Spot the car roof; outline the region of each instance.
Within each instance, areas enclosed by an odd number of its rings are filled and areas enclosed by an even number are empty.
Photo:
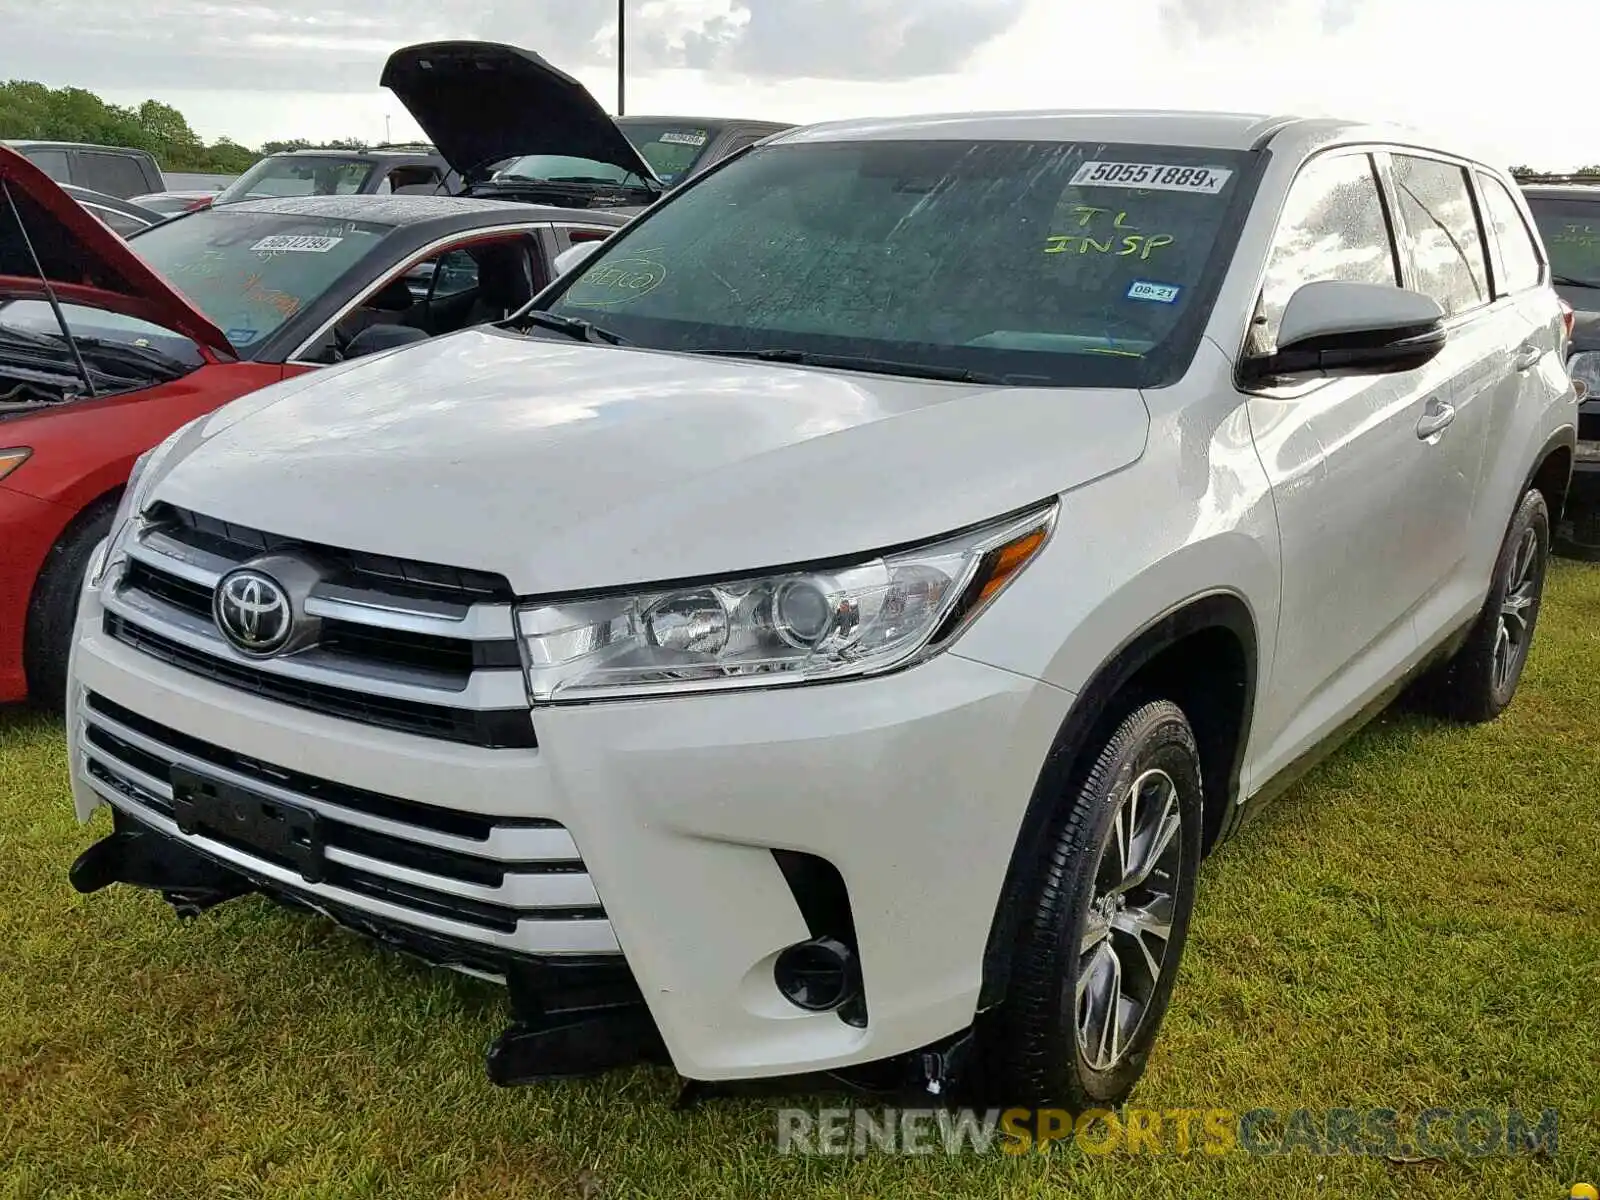
[[[289,157],[343,158],[353,160],[401,158],[440,158],[438,151],[422,146],[402,148],[396,147],[376,147],[363,150],[340,148],[303,148],[277,151],[265,156],[270,158]]]
[[[1451,143],[1412,129],[1342,118],[1216,111],[1107,109],[950,113],[840,121],[800,127],[778,135],[772,145],[810,142],[936,139],[1078,141],[1190,146],[1223,150],[1251,150],[1268,145],[1305,156],[1324,146],[1348,142],[1371,141],[1424,147],[1473,158],[1466,150],[1451,150]]]
[[[1600,179],[1596,179],[1593,183],[1582,183],[1574,182],[1559,184],[1535,183],[1524,183],[1520,185],[1525,194],[1533,198],[1542,198],[1600,201]]]
[[[507,201],[443,195],[338,195],[255,199],[223,206],[209,211],[320,217],[331,220],[364,221],[402,227],[434,222],[460,223],[467,226],[518,221],[568,220],[619,226],[627,223],[628,217],[604,210],[580,210]]]
[[[735,125],[769,129],[776,131],[795,128],[795,123],[733,117],[718,117],[670,115],[629,114],[616,119],[619,125],[654,123],[684,125],[704,127]]]
[[[145,157],[152,157],[148,151],[138,148],[113,146],[101,144],[34,139],[5,139],[3,144],[20,150],[25,148],[44,149],[79,149],[111,152],[128,155],[137,155]]]

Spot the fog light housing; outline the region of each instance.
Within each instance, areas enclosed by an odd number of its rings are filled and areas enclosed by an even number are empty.
[[[819,937],[792,945],[780,953],[774,964],[774,980],[780,992],[790,1003],[807,1012],[822,1013],[836,1011],[861,995],[861,981],[858,961],[853,951],[842,941],[831,937]]]

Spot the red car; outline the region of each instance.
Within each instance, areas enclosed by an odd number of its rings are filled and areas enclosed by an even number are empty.
[[[554,257],[577,242],[604,238],[627,220],[622,215],[453,197],[413,196],[317,196],[253,201],[187,214],[122,240],[23,157],[0,146],[0,703],[28,697],[57,709],[64,703],[65,669],[78,592],[89,557],[106,532],[134,460],[187,422],[251,391],[309,369],[507,316],[550,281]]]

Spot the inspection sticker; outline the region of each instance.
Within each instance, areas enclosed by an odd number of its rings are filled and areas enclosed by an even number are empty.
[[[1069,183],[1074,186],[1105,186],[1211,194],[1219,193],[1234,173],[1229,168],[1163,164],[1087,161],[1082,163]]]
[[[1132,300],[1151,301],[1168,304],[1175,303],[1183,290],[1181,286],[1144,280],[1135,280],[1130,284],[1125,297]]]
[[[660,135],[658,140],[663,144],[670,144],[694,146],[703,146],[707,140],[706,133],[690,132],[667,132]]]
[[[264,237],[250,247],[253,252],[276,252],[291,251],[325,253],[342,243],[344,238],[315,235],[296,235],[281,234]]]

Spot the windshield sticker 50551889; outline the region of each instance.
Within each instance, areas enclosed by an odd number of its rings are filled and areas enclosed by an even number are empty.
[[[1074,186],[1103,186],[1212,194],[1221,193],[1233,172],[1229,168],[1164,164],[1087,161],[1082,163],[1070,182]]]

